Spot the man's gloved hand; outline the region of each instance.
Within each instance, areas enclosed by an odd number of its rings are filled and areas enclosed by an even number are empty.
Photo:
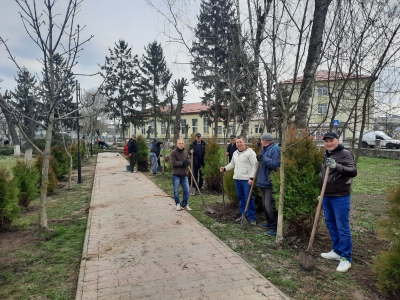
[[[186,158],[183,162],[184,167],[185,166],[189,166],[190,165],[190,161],[187,159]]]
[[[262,161],[263,155],[261,154],[259,154],[256,156],[257,160],[258,161],[260,161],[258,162]]]
[[[336,168],[337,163],[336,162],[333,158],[326,158],[326,159],[325,163],[326,167],[330,167],[332,169]]]

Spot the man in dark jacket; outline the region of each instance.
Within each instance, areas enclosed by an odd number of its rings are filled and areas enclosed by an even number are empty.
[[[324,134],[323,138],[326,151],[323,162],[319,179],[321,188],[327,167],[330,168],[326,187],[323,199],[323,206],[325,221],[327,227],[332,241],[332,251],[325,253],[321,253],[321,256],[326,259],[341,261],[336,270],[339,272],[347,272],[351,265],[352,258],[351,254],[352,250],[352,240],[349,221],[350,209],[350,194],[352,178],[357,175],[357,170],[354,161],[353,155],[340,144],[337,134],[333,132],[329,132]]]
[[[237,149],[236,142],[236,135],[231,135],[230,138],[230,142],[227,148],[225,155],[229,157],[229,163],[231,162],[233,154]]]
[[[200,133],[196,133],[195,137],[195,141],[190,145],[189,151],[189,155],[193,155],[193,174],[198,185],[200,189],[203,187],[203,181],[202,168],[205,165],[204,160],[205,155],[206,143],[202,140],[201,135]]]
[[[170,160],[172,165],[172,178],[174,190],[174,198],[176,205],[176,211],[185,210],[191,210],[188,204],[189,194],[189,185],[187,173],[187,168],[190,164],[188,155],[185,151],[184,147],[185,143],[183,139],[177,139],[177,148],[171,152],[170,156]],[[179,194],[179,188],[180,184],[182,186],[183,194],[183,199],[180,203]]]
[[[153,138],[153,140],[150,146],[150,156],[152,164],[152,172],[153,174],[157,174],[158,169],[159,168],[157,167],[161,165],[160,162],[161,144],[162,146],[163,142],[157,142],[157,138]]]
[[[136,140],[136,136],[134,133],[128,143],[128,150],[130,166],[131,173],[133,172],[137,172],[134,169],[136,162],[137,145]]]
[[[262,193],[262,201],[263,207],[267,222],[261,225],[264,229],[270,229],[266,233],[266,235],[271,236],[276,236],[277,222],[277,213],[273,197],[272,190],[272,183],[270,179],[270,175],[272,171],[276,171],[280,164],[280,150],[278,145],[274,141],[272,134],[266,133],[261,136],[261,144],[263,148],[261,154],[257,155],[257,160],[259,161],[260,165],[257,177],[257,181],[256,186],[260,186]]]

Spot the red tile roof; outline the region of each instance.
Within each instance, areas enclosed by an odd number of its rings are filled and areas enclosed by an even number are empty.
[[[316,72],[315,77],[315,82],[331,81],[338,80],[342,80],[347,78],[349,74],[345,73],[342,73],[344,74],[334,72],[330,72],[326,70],[321,70]],[[349,79],[365,78],[369,78],[371,76],[362,75],[358,76],[355,74],[349,75]],[[303,78],[303,76],[302,76],[295,78],[295,82],[298,83],[302,82]],[[293,83],[293,79],[292,79],[281,82],[284,84]]]
[[[208,110],[210,107],[201,103],[202,102],[197,102],[195,103],[184,103],[182,106],[181,114],[186,114],[184,115],[191,114],[198,114],[202,111]],[[169,110],[169,106],[167,106],[163,108],[162,111],[165,112]]]

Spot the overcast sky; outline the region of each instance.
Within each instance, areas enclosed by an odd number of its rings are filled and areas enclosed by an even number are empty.
[[[175,33],[168,25],[164,17],[159,14],[143,0],[84,0],[77,21],[81,27],[86,26],[82,34],[82,38],[87,38],[94,34],[93,40],[84,45],[84,50],[79,53],[78,64],[73,71],[77,74],[93,74],[100,70],[99,64],[104,64],[105,56],[109,54],[108,48],[112,48],[119,39],[124,39],[132,48],[132,52],[141,58],[144,51],[144,47],[155,40],[162,45],[168,66],[173,74],[172,81],[183,77],[191,79],[190,68],[188,64],[189,60],[182,47],[178,47],[177,43],[170,43],[164,32],[169,32],[176,37]],[[40,50],[31,40],[25,30],[18,13],[21,10],[14,0],[0,0],[0,36],[7,41],[8,45],[20,66],[25,66],[32,74],[41,72],[42,66],[36,59],[42,57]],[[2,94],[7,90],[13,90],[16,85],[14,78],[17,74],[17,70],[13,62],[9,59],[4,45],[0,45],[0,79],[4,79],[0,84]],[[83,89],[89,90],[98,87],[102,81],[102,77],[98,75],[93,77],[81,76],[77,77]],[[187,102],[200,102],[198,90],[190,83],[189,92],[186,98]],[[195,23],[198,12],[199,1],[190,0],[190,12],[188,17]],[[57,0],[56,10],[61,13],[65,10],[67,0]],[[37,0],[39,4],[44,0]]]

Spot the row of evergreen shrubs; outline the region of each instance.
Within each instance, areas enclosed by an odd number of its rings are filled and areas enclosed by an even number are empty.
[[[9,228],[12,224],[19,216],[22,208],[27,208],[32,200],[39,195],[41,175],[43,164],[43,156],[37,155],[32,167],[27,164],[24,160],[18,160],[10,172],[4,168],[0,168],[0,230]],[[48,179],[48,186],[47,195],[55,192],[59,180],[69,173],[70,167],[70,159],[63,147],[59,146],[53,146],[51,152]],[[73,159],[73,167],[77,167],[77,144],[72,143],[68,150],[71,154]],[[81,148],[81,153],[84,153],[84,149]]]

